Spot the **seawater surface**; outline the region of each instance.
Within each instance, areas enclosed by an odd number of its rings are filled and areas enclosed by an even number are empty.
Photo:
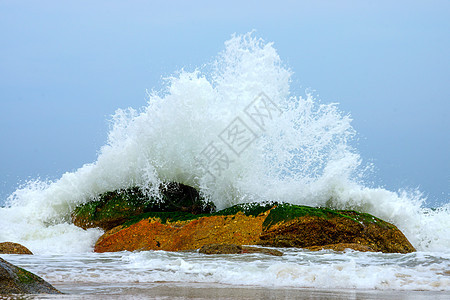
[[[99,253],[39,255],[1,255],[4,259],[39,275],[56,286],[60,285],[72,294],[120,293],[127,288],[143,289],[160,286],[186,286],[197,287],[231,286],[244,288],[303,289],[343,290],[416,291],[440,291],[450,296],[450,255],[441,253],[419,252],[408,254],[390,254],[349,251],[342,253],[330,251],[313,252],[304,250],[288,248],[277,248],[285,253],[281,258],[262,254],[228,255],[206,255],[196,252],[174,252],[158,251]]]

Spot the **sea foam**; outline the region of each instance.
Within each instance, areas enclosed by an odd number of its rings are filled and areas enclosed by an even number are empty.
[[[257,286],[273,288],[289,288],[348,289],[409,290],[448,291],[450,287],[450,280],[448,276],[449,254],[422,252],[406,254],[364,253],[350,250],[344,253],[329,251],[312,252],[291,248],[280,248],[284,255],[277,257],[262,254],[234,255],[206,255],[195,252],[177,252],[155,251],[103,253],[87,253],[67,255],[8,256],[4,258],[42,276],[50,282],[67,282],[76,286],[95,284],[107,289],[109,285],[128,284],[162,283],[183,284],[195,283],[197,286],[202,283],[230,286]]]

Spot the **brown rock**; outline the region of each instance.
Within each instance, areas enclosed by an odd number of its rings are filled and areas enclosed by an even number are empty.
[[[206,254],[233,254],[256,253],[260,253],[270,255],[278,256],[282,256],[283,254],[282,252],[277,250],[257,247],[244,246],[232,244],[210,244],[202,246],[199,250],[199,253]]]
[[[4,242],[0,243],[0,254],[25,254],[32,255],[33,253],[28,249],[24,246],[20,244],[11,242]]]
[[[276,256],[282,256],[283,254],[283,252],[273,249],[257,247],[243,246],[242,245],[243,253],[259,253]]]
[[[259,241],[259,237],[262,230],[262,224],[268,212],[256,216],[246,216],[242,211],[234,215],[202,217],[198,219],[187,221],[180,221],[172,222],[168,221],[163,225],[159,219],[145,219],[128,227],[119,227],[105,233],[97,242],[94,249],[95,252],[111,252],[127,250],[129,251],[140,250],[163,250],[170,251],[193,250],[197,249],[206,244],[236,244],[255,245]]]
[[[292,220],[279,222],[262,231],[260,244],[265,246],[306,248],[314,246],[320,246],[334,244],[357,244],[364,245],[376,252],[395,253],[406,253],[415,252],[414,248],[402,233],[394,225],[387,223],[379,224],[364,222],[357,222],[351,218],[343,217],[337,217],[323,218],[315,216],[304,216]]]
[[[367,245],[363,245],[354,243],[341,243],[339,244],[333,244],[320,246],[316,246],[306,247],[305,249],[312,251],[329,250],[337,251],[338,252],[342,252],[348,249],[349,249],[362,252],[366,252],[375,251]]]
[[[404,253],[415,252],[414,248],[398,228],[391,224],[368,214],[360,213],[353,211],[342,211],[325,208],[317,208],[287,204],[253,204],[249,203],[235,206],[213,214],[196,216],[184,213],[176,213],[144,214],[145,218],[135,224],[118,226],[107,232],[98,240],[95,246],[95,252],[104,252],[144,250],[156,250],[177,251],[198,249],[203,245],[214,244],[257,245],[273,247],[296,247],[300,248],[321,247],[328,245],[335,245],[333,249],[345,249],[345,245],[352,249],[363,251],[377,251],[389,253]]]
[[[202,246],[199,250],[199,253],[211,255],[214,254],[239,254],[243,253],[243,249],[242,246],[233,244],[210,244]]]

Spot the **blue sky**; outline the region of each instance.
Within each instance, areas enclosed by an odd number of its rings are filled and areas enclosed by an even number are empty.
[[[67,171],[73,171],[87,163],[95,161],[97,152],[105,142],[108,130],[108,120],[117,108],[141,107],[146,104],[146,89],[161,88],[161,76],[167,76],[183,67],[190,70],[212,60],[232,33],[245,33],[255,28],[257,36],[273,42],[281,57],[294,73],[292,88],[293,94],[302,95],[307,88],[313,89],[323,102],[339,102],[342,110],[351,114],[359,139],[355,144],[364,160],[375,164],[374,184],[393,190],[418,187],[429,197],[430,205],[447,202],[450,194],[449,123],[450,99],[450,1],[270,1],[133,1],[42,1],[0,0],[0,164],[0,200],[13,191],[21,181],[38,177],[56,179]]]

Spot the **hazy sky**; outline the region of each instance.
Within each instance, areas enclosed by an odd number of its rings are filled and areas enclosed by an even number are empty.
[[[430,205],[448,202],[450,191],[450,121],[450,1],[267,1],[42,1],[0,0],[0,200],[15,189],[19,182],[36,177],[58,179],[65,171],[73,171],[87,163],[95,161],[97,152],[105,142],[108,130],[108,120],[117,108],[141,107],[146,104],[146,89],[161,89],[161,76],[167,76],[182,68],[191,70],[213,59],[233,33],[245,33],[255,28],[256,35],[273,42],[281,58],[294,72],[292,88],[294,94],[301,95],[307,87],[313,89],[323,102],[339,102],[342,110],[351,114],[359,139],[356,145],[364,160],[376,164],[374,184],[393,190],[418,187],[429,197]]]

